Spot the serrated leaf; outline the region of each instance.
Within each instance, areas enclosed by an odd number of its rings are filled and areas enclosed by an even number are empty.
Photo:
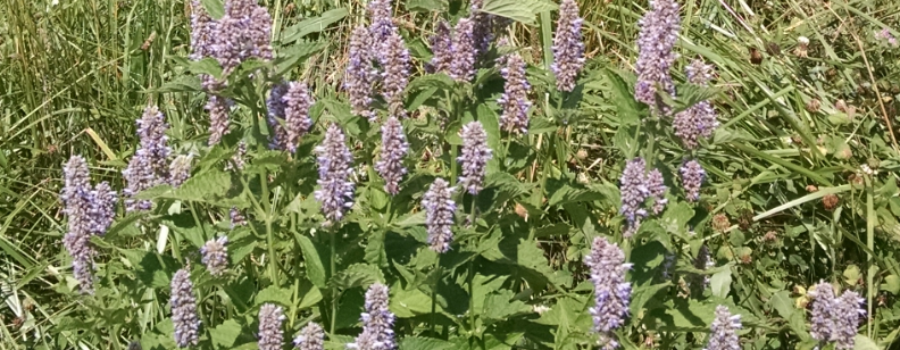
[[[278,287],[273,285],[264,289],[257,294],[254,300],[254,305],[259,306],[265,303],[276,303],[282,306],[288,306],[292,305],[291,298],[291,292],[289,289]]]
[[[390,309],[397,317],[404,318],[410,318],[418,315],[431,314],[432,297],[417,289],[409,290],[405,290],[396,285],[392,290],[393,292],[390,301]]]
[[[326,271],[324,265],[316,248],[312,241],[307,237],[295,232],[294,234],[295,240],[301,248],[303,254],[304,262],[306,268],[307,276],[318,288],[326,288]]]
[[[316,17],[306,19],[284,30],[282,42],[286,43],[290,43],[300,39],[309,34],[323,31],[333,24],[341,20],[347,16],[350,12],[345,8],[335,8],[327,11]]]
[[[440,339],[423,337],[418,337],[415,336],[411,337],[404,337],[399,343],[399,350],[446,350],[454,348],[454,344]]]
[[[861,334],[857,334],[854,338],[854,350],[880,350],[884,348],[878,346],[872,339],[866,336]]]
[[[195,76],[189,76],[185,75],[176,77],[174,80],[167,82],[157,89],[152,91],[159,93],[182,92],[197,92],[201,91],[201,86],[200,79]]]
[[[374,283],[384,281],[384,276],[380,270],[380,269],[375,266],[366,264],[354,264],[339,272],[334,276],[330,282],[331,287],[340,290],[345,290],[357,287],[366,287]]]
[[[238,323],[232,319],[229,319],[216,326],[216,327],[210,330],[211,340],[215,346],[230,349],[234,346],[234,344],[241,332],[241,327]]]
[[[299,290],[298,295],[300,295],[300,301],[296,309],[301,310],[312,307],[323,299],[323,296],[320,289],[315,286],[310,282],[304,280],[301,285]]]
[[[536,15],[541,12],[557,10],[558,6],[551,2],[543,0],[485,0],[481,11],[487,13],[515,20],[525,24],[534,24]]]
[[[722,298],[727,298],[731,288],[732,278],[731,271],[729,268],[728,270],[724,270],[712,275],[710,280],[710,284],[713,295]]]
[[[771,306],[777,311],[782,318],[786,319],[790,319],[794,312],[795,311],[793,299],[790,296],[790,292],[786,291],[779,291],[773,295],[770,301]]]

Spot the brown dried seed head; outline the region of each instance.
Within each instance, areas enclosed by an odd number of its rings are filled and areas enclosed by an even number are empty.
[[[824,197],[823,198],[823,204],[825,209],[830,211],[835,209],[839,203],[839,198],[834,194],[829,194]]]
[[[806,110],[810,112],[811,113],[815,113],[819,111],[820,110],[821,102],[817,99],[812,99],[807,102],[806,106]]]
[[[725,214],[720,213],[714,216],[712,220],[712,228],[718,232],[725,232],[731,225],[730,221]]]
[[[515,213],[519,216],[523,218],[527,218],[527,212],[526,208],[519,203],[516,203],[515,208]]]
[[[750,62],[756,65],[758,65],[762,62],[763,58],[762,54],[755,48],[750,47]]]
[[[818,189],[815,185],[811,184],[807,186],[806,189],[809,192],[817,192],[818,190]]]

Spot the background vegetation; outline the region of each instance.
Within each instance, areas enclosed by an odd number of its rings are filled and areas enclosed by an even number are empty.
[[[243,125],[222,148],[207,150],[204,97],[187,86],[190,20],[187,1],[5,0],[0,25],[0,339],[1,349],[123,349],[133,340],[148,348],[173,348],[167,301],[169,277],[183,264],[169,253],[197,262],[196,249],[215,232],[229,232],[237,274],[224,281],[205,276],[196,282],[204,312],[204,347],[253,349],[257,306],[270,301],[286,306],[286,333],[291,336],[308,321],[328,316],[331,323],[328,348],[340,348],[357,333],[364,285],[378,280],[390,282],[402,349],[586,348],[595,342],[587,309],[592,300],[582,261],[593,236],[620,237],[618,178],[637,141],[631,117],[642,107],[631,102],[638,22],[647,2],[580,0],[589,60],[581,102],[570,119],[553,116],[547,90],[536,89],[531,134],[509,145],[490,140],[497,155],[487,182],[493,197],[478,197],[485,219],[456,233],[466,245],[440,260],[423,252],[424,227],[415,207],[432,176],[447,173],[453,159],[432,138],[444,134],[452,145],[459,123],[442,132],[427,110],[409,130],[416,172],[404,185],[408,190],[392,201],[373,185],[360,190],[351,225],[342,226],[342,259],[334,270],[311,257],[326,249],[312,196],[314,160],[251,148],[252,163],[239,182],[216,171],[241,137],[254,138],[254,115],[244,110]],[[900,327],[896,297],[900,290],[900,208],[897,141],[900,74],[897,46],[875,34],[885,29],[896,38],[900,3],[889,1],[702,0],[683,3],[678,72],[695,56],[717,67],[712,99],[722,125],[697,156],[710,176],[697,205],[674,199],[661,219],[647,222],[638,239],[626,245],[635,289],[629,326],[621,335],[625,348],[702,348],[715,306],[722,303],[744,317],[743,346],[748,349],[813,348],[806,323],[806,289],[822,279],[864,295],[868,317],[856,341],[859,349],[887,348],[896,342]],[[98,295],[85,299],[74,292],[69,259],[60,242],[66,226],[59,203],[62,164],[74,153],[88,158],[94,181],[109,180],[117,190],[124,186],[121,174],[137,143],[134,121],[149,102],[157,103],[170,124],[170,143],[177,153],[202,154],[193,180],[179,193],[156,191],[157,209],[148,218],[121,214],[101,251]],[[364,21],[364,5],[356,1],[274,1],[265,2],[273,17],[277,47],[297,61],[284,63],[288,78],[309,80],[318,101],[313,113],[344,120],[358,160],[374,153],[378,130],[341,113],[339,90],[350,30]],[[394,11],[419,73],[430,54],[426,43],[436,17],[459,18],[467,9],[460,1],[412,0]],[[554,11],[530,14],[535,7],[524,10],[532,23],[515,23],[510,30],[514,45],[524,52],[532,80],[546,79]],[[693,273],[692,260],[705,242],[716,259],[709,288],[692,294],[685,282]],[[675,194],[677,168],[683,154],[676,139],[662,134],[655,156]],[[249,209],[262,234],[253,225],[230,232],[227,216],[231,205]],[[467,113],[482,114],[502,86],[496,71],[484,81],[493,83]],[[667,254],[674,256],[673,278],[662,277]],[[299,153],[308,155],[319,136],[305,140]],[[411,92],[408,103],[422,103],[429,97]],[[339,304],[334,320],[324,307]],[[137,220],[151,220],[154,225],[133,226]],[[459,205],[466,210],[473,206],[469,197]],[[422,90],[440,89],[420,80]],[[479,292],[462,289],[476,283]]]

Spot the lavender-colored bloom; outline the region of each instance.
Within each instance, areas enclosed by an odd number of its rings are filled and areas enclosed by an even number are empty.
[[[898,45],[898,39],[893,36],[888,28],[883,28],[883,29],[875,33],[875,38],[879,40],[883,40],[887,42],[890,46],[895,47],[899,46]]]
[[[486,171],[486,164],[492,157],[492,152],[487,143],[487,135],[480,122],[474,121],[463,126],[461,130],[461,136],[463,144],[460,155],[457,159],[461,164],[462,173],[459,179],[459,184],[471,194],[475,195],[479,193],[483,187],[483,184]]]
[[[105,234],[112,223],[115,215],[115,206],[118,200],[117,193],[112,190],[108,182],[103,182],[95,186],[94,190],[90,194],[90,207],[89,212],[91,223],[89,230],[91,234],[102,236]]]
[[[452,198],[453,188],[449,186],[448,182],[441,178],[436,178],[427,192],[423,196],[421,204],[426,213],[426,225],[428,233],[428,242],[432,250],[439,253],[443,253],[448,251],[453,237],[452,227],[455,222],[455,214],[457,207]]]
[[[705,100],[698,103],[685,110],[680,112],[675,115],[673,122],[675,133],[682,141],[682,143],[686,149],[695,149],[700,138],[710,138],[718,124],[716,117],[716,113],[710,101]],[[713,66],[704,64],[701,60],[694,60],[686,69],[688,80],[693,84],[701,86],[707,86],[712,76]]]
[[[428,71],[432,73],[449,73],[453,58],[452,42],[451,29],[449,25],[445,20],[441,20],[435,27],[435,34],[430,39],[431,48],[433,53],[433,56],[430,62],[427,66]]]
[[[126,183],[126,187],[122,192],[130,199],[126,199],[126,211],[149,210],[152,204],[146,200],[135,200],[131,198],[140,192],[154,186],[167,182],[169,178],[168,158],[171,151],[167,144],[168,139],[165,133],[168,128],[165,118],[155,105],[146,107],[141,118],[136,122],[138,127],[137,131],[140,141],[139,146],[123,173]]]
[[[703,350],[741,350],[738,334],[735,332],[742,327],[740,319],[740,315],[732,315],[729,311],[727,307],[720,305],[716,307],[715,318],[711,325],[711,333],[708,340],[708,346]]]
[[[693,267],[699,270],[706,270],[715,266],[715,261],[711,258],[708,246],[704,244],[700,248],[693,261]],[[701,290],[705,288],[709,283],[710,279],[708,275],[696,274],[691,276],[691,283],[694,288]]]
[[[293,342],[296,349],[301,350],[324,350],[324,331],[322,327],[316,323],[311,322],[305,326],[296,337]]]
[[[528,115],[528,111],[533,104],[528,98],[530,87],[525,75],[525,63],[521,56],[517,53],[510,53],[507,58],[507,66],[501,70],[501,74],[505,79],[504,92],[498,100],[503,112],[500,117],[500,127],[510,133],[523,134],[527,133],[529,120]]]
[[[648,215],[647,211],[643,208],[643,203],[650,195],[650,191],[647,185],[645,172],[646,162],[641,158],[635,158],[627,163],[620,179],[620,188],[622,205],[619,212],[625,216],[627,224],[624,234],[627,238],[636,233],[639,227],[642,219]]]
[[[231,223],[231,227],[232,231],[236,226],[243,226],[247,224],[246,219],[239,209],[235,207],[232,207],[229,214]]]
[[[381,52],[383,52],[381,60],[381,64],[384,70],[382,77],[382,94],[389,107],[389,114],[401,116],[405,115],[403,103],[403,94],[409,82],[409,53],[404,41],[399,33],[394,32],[387,36],[386,40],[383,44]]]
[[[399,191],[399,184],[403,176],[407,173],[407,169],[403,165],[403,159],[407,156],[409,149],[409,145],[400,122],[396,117],[390,116],[384,123],[381,128],[382,132],[382,143],[380,159],[375,163],[375,169],[382,177],[385,181],[384,190],[391,195],[396,195]]]
[[[214,276],[219,276],[223,274],[227,268],[228,264],[227,246],[228,242],[227,236],[219,236],[218,238],[207,241],[201,249],[202,262],[206,267],[209,273]]]
[[[313,103],[309,90],[306,84],[302,82],[290,82],[286,92],[282,97],[285,122],[284,135],[286,136],[285,145],[287,150],[291,152],[296,152],[297,143],[299,139],[309,131],[312,121],[309,115],[309,110]]]
[[[860,306],[864,304],[865,299],[861,298],[858,293],[849,290],[845,290],[840,297],[835,300],[834,307],[834,331],[831,335],[837,350],[847,350],[854,349],[855,343],[855,337],[858,331],[860,317],[866,316],[866,311]]]
[[[211,146],[218,144],[223,136],[229,132],[229,111],[232,103],[226,98],[215,95],[209,95],[204,109],[208,111],[210,122],[209,131],[210,135],[207,143]]]
[[[123,189],[123,194],[127,197],[125,200],[126,211],[130,212],[135,211],[151,209],[152,203],[148,200],[139,200],[131,198],[141,191],[151,187],[155,185],[156,179],[151,167],[147,150],[138,148],[123,173],[123,175],[127,186]]]
[[[242,62],[252,58],[256,58],[270,61],[273,57],[270,39],[271,33],[272,20],[266,8],[257,5],[255,0],[234,0],[225,2],[225,16],[218,21],[213,55],[219,62],[226,74],[230,72]]]
[[[455,27],[451,45],[453,57],[450,68],[450,76],[457,81],[466,82],[471,80],[475,74],[476,46],[474,35],[475,24],[469,18],[461,18]]]
[[[370,21],[370,26],[369,28],[371,43],[375,44],[384,43],[390,35],[396,32],[396,29],[392,21],[392,5],[391,0],[370,0],[367,6],[367,10]]]
[[[269,148],[275,150],[288,150],[288,143],[289,137],[286,129],[282,124],[281,120],[285,118],[286,101],[284,97],[288,93],[289,85],[284,82],[280,82],[273,85],[266,102],[267,106],[267,123],[269,127],[270,139]]]
[[[652,209],[654,215],[659,215],[664,209],[667,202],[665,195],[667,188],[664,184],[664,180],[660,170],[654,169],[649,172],[647,179],[647,187],[650,193],[650,197],[654,199],[654,203]]]
[[[321,203],[322,211],[326,218],[325,226],[340,221],[346,212],[353,205],[354,183],[350,180],[351,172],[352,155],[345,143],[345,137],[338,124],[330,124],[326,132],[325,137],[321,144],[315,148],[319,170],[319,178],[317,182],[322,189],[315,191],[315,199]]]
[[[483,6],[483,0],[472,0],[470,8],[470,18],[474,25],[473,30],[473,35],[475,46],[475,54],[476,58],[480,56],[486,52],[493,38],[492,27],[492,20],[494,16],[480,11]]]
[[[343,88],[348,92],[351,107],[354,114],[372,119],[374,115],[370,108],[372,100],[371,93],[375,73],[372,66],[372,58],[370,54],[371,47],[369,46],[370,34],[368,30],[364,27],[357,27],[351,34],[349,46],[349,61],[343,79]]]
[[[615,244],[611,243],[602,237],[597,237],[592,241],[591,252],[585,259],[584,263],[590,270],[590,277],[595,289],[595,306],[589,309],[594,322],[594,331],[601,334],[606,342],[605,349],[613,349],[618,347],[618,343],[612,338],[612,331],[622,326],[628,314],[631,291],[631,284],[625,281],[625,275],[632,265],[625,262],[624,252]]]
[[[61,193],[60,198],[64,205],[63,213],[68,217],[68,230],[63,239],[64,245],[72,259],[74,277],[79,283],[81,294],[93,294],[93,281],[92,277],[93,267],[93,257],[94,253],[89,241],[93,224],[91,212],[93,208],[91,201],[89,174],[87,163],[81,156],[72,156],[63,168],[65,184]]]
[[[363,329],[361,334],[356,338],[355,342],[347,345],[347,349],[366,350],[392,350],[396,348],[394,337],[393,325],[395,317],[388,309],[389,301],[389,288],[381,283],[376,283],[370,286],[365,296],[365,311],[361,315],[361,320],[363,324]]]
[[[172,310],[172,319],[174,326],[174,336],[176,344],[180,348],[185,348],[191,345],[196,346],[199,342],[199,333],[200,321],[197,315],[196,302],[193,290],[193,285],[190,279],[190,271],[184,268],[177,271],[173,277],[171,283],[171,296],[170,303]]]
[[[247,150],[247,146],[244,141],[240,141],[236,151],[229,162],[226,163],[225,168],[226,171],[231,170],[242,170],[245,164],[245,157]]]
[[[187,155],[180,155],[173,160],[170,166],[170,176],[169,183],[173,186],[177,187],[184,183],[191,175],[191,163],[193,156],[189,154]]]
[[[584,45],[582,41],[582,24],[583,20],[579,15],[579,9],[575,0],[563,0],[560,4],[560,12],[552,48],[554,57],[554,60],[551,67],[557,79],[556,85],[558,90],[563,91],[572,91],[575,86],[577,77],[584,66]]]
[[[706,177],[706,172],[696,160],[691,160],[686,162],[681,166],[680,171],[682,180],[682,184],[686,198],[690,202],[694,202],[700,199],[700,189]]]
[[[258,315],[259,323],[258,346],[259,350],[281,350],[284,342],[283,337],[282,324],[285,318],[282,308],[273,304],[267,303],[261,307]]]
[[[651,0],[650,4],[651,8],[639,22],[640,30],[638,41],[639,56],[635,66],[638,79],[635,88],[635,98],[649,106],[654,113],[669,114],[670,107],[664,106],[658,98],[658,88],[671,95],[675,95],[674,86],[670,73],[671,68],[677,56],[673,49],[680,29],[679,5],[673,0]]]
[[[826,342],[831,340],[835,332],[835,316],[836,302],[834,294],[834,289],[830,283],[821,282],[808,292],[808,296],[812,298],[812,309],[810,315],[810,334],[812,338],[821,342]]]
[[[214,37],[216,28],[216,22],[210,16],[203,6],[200,1],[194,0],[191,3],[191,52],[190,59],[197,60],[208,57],[212,54]]]
[[[511,47],[510,38],[507,36],[503,36],[498,39],[496,44],[496,48],[500,51],[504,49],[510,49]],[[504,54],[502,53],[494,60],[496,67],[507,67],[507,58],[509,55],[509,53]]]

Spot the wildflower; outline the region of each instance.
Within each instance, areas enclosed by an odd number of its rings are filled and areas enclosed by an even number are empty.
[[[210,120],[208,145],[213,146],[219,143],[222,137],[229,132],[228,128],[229,120],[229,112],[232,102],[229,100],[223,97],[215,95],[209,95],[204,109],[208,111]]]
[[[431,73],[449,73],[453,57],[451,30],[450,26],[445,20],[441,20],[435,27],[435,34],[430,39],[431,48],[433,53],[433,56],[427,68]]]
[[[285,93],[281,98],[284,104],[284,113],[285,125],[283,135],[286,139],[284,141],[286,149],[292,153],[296,152],[298,139],[307,133],[311,127],[312,121],[309,115],[309,110],[313,102],[308,88],[306,84],[302,82],[290,82]]]
[[[741,348],[736,330],[743,328],[740,320],[740,315],[732,315],[729,311],[727,307],[720,305],[716,307],[715,318],[712,323],[711,328],[711,333],[709,337],[708,344],[704,350],[740,350]]]
[[[371,93],[374,76],[369,47],[370,34],[365,27],[357,27],[351,34],[349,46],[349,61],[343,79],[343,88],[348,91],[351,108],[354,114],[372,119],[374,115],[370,109],[370,105],[372,101]]]
[[[156,106],[147,106],[141,118],[137,122],[138,128],[137,133],[140,140],[139,146],[123,173],[126,181],[126,187],[122,192],[128,197],[132,197],[142,191],[157,185],[167,182],[169,178],[168,158],[171,150],[167,145],[168,139],[164,132],[169,128],[163,115]],[[129,198],[126,202],[126,209],[129,211],[150,209],[151,203],[146,200],[136,200]]]
[[[260,308],[259,315],[259,323],[258,346],[259,350],[278,350],[282,349],[283,343],[283,337],[282,324],[285,318],[282,308],[271,303],[267,303]]]
[[[476,46],[474,35],[474,24],[469,18],[461,18],[455,27],[451,45],[452,49],[453,57],[450,68],[450,76],[457,81],[470,81],[473,77],[475,72]]]
[[[367,6],[367,11],[369,15],[370,24],[369,31],[371,37],[372,43],[383,43],[387,40],[389,36],[395,33],[396,29],[393,24],[392,19],[392,5],[391,0],[370,0]]]
[[[403,93],[409,82],[409,53],[402,38],[398,33],[394,32],[387,36],[382,48],[383,56],[382,54],[381,64],[384,70],[382,78],[382,94],[386,102],[389,106],[389,115],[405,115],[403,103]]]
[[[90,207],[89,212],[91,220],[90,232],[95,235],[104,236],[114,219],[115,213],[115,206],[118,200],[117,193],[112,190],[108,182],[102,182],[96,186],[90,193]]]
[[[196,301],[193,290],[193,285],[190,279],[190,271],[184,268],[177,271],[173,277],[171,283],[171,296],[170,303],[172,310],[172,319],[174,326],[174,336],[176,344],[180,348],[185,348],[191,345],[197,346],[199,342],[199,331],[200,321],[197,315],[196,305]]]
[[[821,282],[808,292],[808,296],[813,299],[810,320],[810,334],[812,338],[821,342],[830,341],[835,333],[835,317],[834,312],[836,308],[836,303],[833,288],[831,284],[825,282]]]
[[[246,219],[239,209],[232,207],[229,214],[231,223],[231,227],[232,231],[236,226],[243,226],[247,224]]]
[[[169,183],[173,186],[177,187],[184,183],[191,175],[191,167],[192,155],[188,154],[189,155],[180,155],[174,159],[170,165],[170,174]]]
[[[528,97],[530,86],[525,76],[525,63],[521,56],[517,53],[510,53],[507,58],[507,66],[500,71],[505,79],[504,92],[498,101],[502,108],[502,113],[500,117],[500,127],[510,133],[522,134],[526,134],[528,129],[528,111],[532,104]]]
[[[225,16],[218,20],[215,43],[213,47],[213,55],[219,62],[226,74],[232,71],[241,63],[249,59],[254,58],[270,61],[273,57],[270,39],[271,33],[272,20],[266,8],[256,4],[255,0],[231,0],[225,2]]]
[[[228,262],[227,248],[228,240],[227,236],[219,236],[218,238],[207,241],[201,249],[202,262],[206,267],[209,273],[214,276],[219,276],[223,274],[227,268]]]
[[[450,248],[450,244],[453,237],[452,226],[455,222],[455,212],[457,208],[455,203],[452,199],[452,193],[454,190],[444,179],[436,178],[422,199],[422,206],[426,212],[426,225],[428,233],[428,242],[432,250],[441,253],[447,252]]]
[[[352,157],[350,151],[345,144],[345,137],[338,124],[330,124],[326,132],[325,137],[321,144],[315,148],[319,170],[319,178],[317,182],[321,186],[320,190],[315,191],[315,199],[321,203],[322,211],[326,218],[325,226],[343,219],[344,214],[353,204],[354,183],[350,180]]]
[[[691,160],[686,162],[681,166],[680,171],[682,180],[682,184],[686,198],[690,202],[694,202],[700,199],[700,188],[706,177],[706,172],[696,160]]]
[[[797,42],[798,40],[798,46],[795,48],[794,53],[797,56],[802,58],[806,58],[808,54],[808,46],[810,42],[808,38],[804,36],[799,36]]]
[[[483,6],[483,0],[472,0],[470,8],[470,14],[469,18],[472,22],[474,24],[472,33],[475,45],[475,55],[476,57],[480,56],[486,52],[493,38],[492,27],[492,15],[482,12],[481,9]]]
[[[288,92],[289,88],[288,84],[282,81],[273,85],[268,98],[266,102],[267,106],[267,123],[270,129],[270,139],[269,148],[275,150],[288,150],[289,137],[286,128],[282,125],[280,120],[285,118],[286,103],[285,96]]]
[[[193,0],[191,3],[191,54],[190,58],[194,60],[199,60],[211,55],[213,48],[213,43],[216,27],[216,23],[198,0]]]
[[[625,262],[624,252],[615,244],[610,243],[604,237],[597,237],[592,241],[591,252],[585,259],[584,263],[590,270],[590,277],[595,289],[595,305],[589,309],[594,322],[594,331],[601,334],[606,343],[605,349],[613,349],[618,347],[618,343],[612,338],[612,332],[623,325],[627,316],[631,293],[631,284],[625,281],[625,275],[632,265]]]
[[[395,316],[388,310],[389,298],[389,290],[387,286],[379,283],[375,283],[368,288],[365,297],[365,311],[361,316],[363,327],[362,333],[355,339],[355,342],[347,345],[347,349],[366,350],[392,350],[396,348],[394,340],[394,332],[392,328]]]
[[[675,95],[674,86],[669,71],[677,56],[673,50],[680,28],[679,5],[673,0],[651,0],[650,9],[639,22],[640,30],[638,41],[639,56],[635,66],[638,79],[635,88],[635,98],[649,106],[654,113],[668,114],[670,108],[661,104],[658,99],[659,88],[670,95]]]
[[[68,217],[68,229],[63,239],[64,246],[72,258],[73,272],[75,278],[79,283],[81,294],[93,294],[92,286],[93,258],[94,253],[89,241],[93,224],[91,212],[93,208],[90,192],[91,188],[87,163],[82,156],[72,156],[64,167],[64,186],[61,193],[60,198],[64,205],[63,213]]]
[[[665,195],[667,188],[664,184],[664,180],[660,170],[654,169],[649,172],[647,179],[647,186],[650,196],[654,199],[654,203],[652,209],[654,215],[659,215],[663,210],[667,202]]]
[[[887,42],[890,46],[895,47],[899,46],[898,45],[898,40],[892,35],[890,30],[887,28],[883,28],[883,29],[875,33],[875,38],[879,40],[883,40]]]
[[[510,40],[508,36],[504,36],[499,38],[496,44],[498,51],[505,49],[511,49],[511,45]],[[500,53],[494,62],[497,67],[503,67],[507,66],[507,57],[510,55],[507,53]]]
[[[650,193],[644,173],[646,165],[645,161],[641,158],[635,158],[627,163],[620,179],[621,186],[620,188],[622,205],[620,211],[625,216],[627,223],[625,233],[626,238],[636,233],[642,219],[648,216],[647,211],[642,208],[644,201],[649,197]]]
[[[294,347],[299,350],[324,350],[324,332],[322,327],[316,323],[310,322],[303,328],[294,340]]]
[[[682,143],[686,149],[695,149],[700,138],[710,138],[718,124],[716,117],[716,113],[710,101],[704,100],[694,105],[687,109],[676,114],[673,121],[675,133],[682,141]],[[694,60],[686,69],[688,80],[693,84],[700,86],[707,86],[712,74],[713,67],[705,64],[699,60]]]
[[[388,193],[392,195],[399,193],[399,183],[408,170],[403,166],[403,159],[407,156],[409,149],[409,145],[404,134],[402,126],[396,117],[390,116],[384,123],[381,128],[382,132],[382,137],[381,158],[375,163],[375,168],[385,181],[384,189]]]
[[[556,85],[558,90],[563,91],[572,91],[575,86],[577,76],[583,68],[584,64],[584,45],[582,41],[582,33],[581,28],[583,19],[579,17],[579,9],[575,0],[563,0],[560,4],[560,12],[552,48],[554,57],[553,63],[551,67],[557,79]]]
[[[245,164],[245,157],[247,150],[247,146],[244,141],[240,141],[236,151],[229,162],[226,163],[225,168],[226,171],[231,170],[242,170]]]
[[[867,313],[861,306],[865,300],[858,295],[855,291],[845,290],[840,297],[835,300],[834,305],[834,330],[831,335],[837,350],[847,350],[854,349],[855,343],[855,336],[858,330],[860,317],[864,317]]]
[[[477,194],[482,190],[486,169],[486,164],[492,157],[492,152],[487,143],[487,135],[481,123],[474,121],[463,126],[461,132],[461,136],[463,143],[460,156],[456,159],[461,163],[462,176],[459,179],[459,185],[473,195]]]

